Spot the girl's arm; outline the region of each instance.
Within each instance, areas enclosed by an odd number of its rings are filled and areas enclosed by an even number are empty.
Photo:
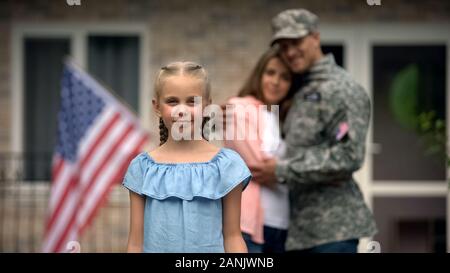
[[[237,186],[229,193],[223,198],[223,225],[224,247],[226,253],[238,252],[243,253],[248,253],[247,248],[242,236],[240,225],[241,196],[243,188],[242,182],[239,186]]]
[[[143,238],[144,209],[145,202],[145,198],[136,193],[130,191],[130,229],[127,248],[127,252],[130,253],[138,252],[142,252]]]

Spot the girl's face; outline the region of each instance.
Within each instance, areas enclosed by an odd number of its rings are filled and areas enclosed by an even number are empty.
[[[283,98],[287,95],[292,81],[292,76],[289,70],[282,62],[279,58],[275,57],[270,59],[266,66],[261,79],[261,84],[263,96],[266,102],[271,105],[275,105],[280,103]]]
[[[166,78],[164,83],[158,100],[153,99],[153,103],[156,113],[163,119],[164,123],[169,130],[169,136],[171,131],[172,126],[176,121],[179,126],[176,128],[185,127],[183,128],[191,127],[191,132],[194,132],[194,119],[199,118],[201,127],[202,114],[203,109],[208,102],[204,96],[204,90],[205,86],[203,81],[189,76],[171,76]]]

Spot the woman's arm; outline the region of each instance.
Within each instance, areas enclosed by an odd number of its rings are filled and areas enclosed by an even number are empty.
[[[264,130],[264,120],[258,111],[257,111],[256,115],[249,110],[253,106],[257,108],[259,104],[249,101],[252,99],[244,98],[234,98],[233,100],[229,100],[227,104],[234,107],[231,113],[226,112],[227,116],[226,115],[228,126],[226,129],[225,133],[233,137],[231,138],[224,138],[224,146],[232,149],[239,153],[246,163],[247,165],[251,164],[260,163],[265,158],[265,154],[262,151],[262,138]]]
[[[224,247],[226,253],[247,253],[248,251],[245,243],[242,237],[240,226],[241,195],[243,188],[242,182],[239,186],[237,186],[229,193],[223,198],[223,225]]]
[[[144,197],[134,192],[130,191],[130,229],[127,248],[127,252],[129,253],[142,252],[143,238],[144,209],[145,201]]]

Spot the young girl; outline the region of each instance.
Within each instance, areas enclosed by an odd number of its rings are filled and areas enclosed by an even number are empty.
[[[289,220],[289,206],[287,185],[278,184],[275,189],[260,185],[256,181],[252,181],[242,196],[241,227],[249,252],[284,252],[284,246],[286,239]],[[279,56],[276,48],[271,48],[262,55],[247,81],[240,91],[237,97],[229,99],[227,104],[247,106],[251,105],[256,106],[267,105],[269,110],[272,105],[279,105],[279,117],[282,122],[287,113],[291,99],[296,89],[292,84],[292,75],[288,68]],[[262,115],[246,116],[246,122],[251,130],[260,133],[257,139],[250,139],[226,141],[225,146],[232,148],[238,152],[249,165],[269,157],[281,157],[284,152],[284,144],[281,138],[278,117],[270,111],[264,111]],[[239,130],[239,128],[235,124],[235,130]]]
[[[251,179],[250,172],[240,155],[230,149],[216,147],[203,138],[193,138],[195,129],[203,129],[194,120],[202,111],[202,106],[210,103],[210,84],[206,72],[200,65],[190,62],[174,62],[162,68],[156,80],[155,87],[156,97],[152,100],[156,115],[160,117],[160,130],[161,146],[149,153],[143,152],[131,161],[123,182],[124,186],[130,190],[131,212],[128,252],[248,252],[240,230],[241,193]],[[180,131],[191,129],[191,134],[180,139],[174,136],[174,129],[179,128],[182,124]],[[201,98],[202,104],[197,103],[196,99]]]

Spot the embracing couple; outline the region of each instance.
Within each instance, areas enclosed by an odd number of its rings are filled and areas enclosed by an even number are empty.
[[[246,115],[248,130],[255,130],[261,135],[256,139],[226,140],[225,145],[240,154],[252,172],[253,180],[242,194],[241,213],[241,229],[249,252],[282,252],[286,250],[298,252],[339,252],[356,253],[360,237],[372,237],[376,232],[376,227],[372,214],[365,203],[361,192],[352,175],[361,167],[364,158],[366,136],[370,120],[371,106],[367,93],[346,71],[336,65],[333,55],[322,54],[317,16],[304,9],[285,10],[272,19],[273,33],[269,50],[263,54],[237,97],[230,98],[227,103],[233,105],[269,105],[264,115]],[[279,116],[270,111],[275,104],[279,107]]]

